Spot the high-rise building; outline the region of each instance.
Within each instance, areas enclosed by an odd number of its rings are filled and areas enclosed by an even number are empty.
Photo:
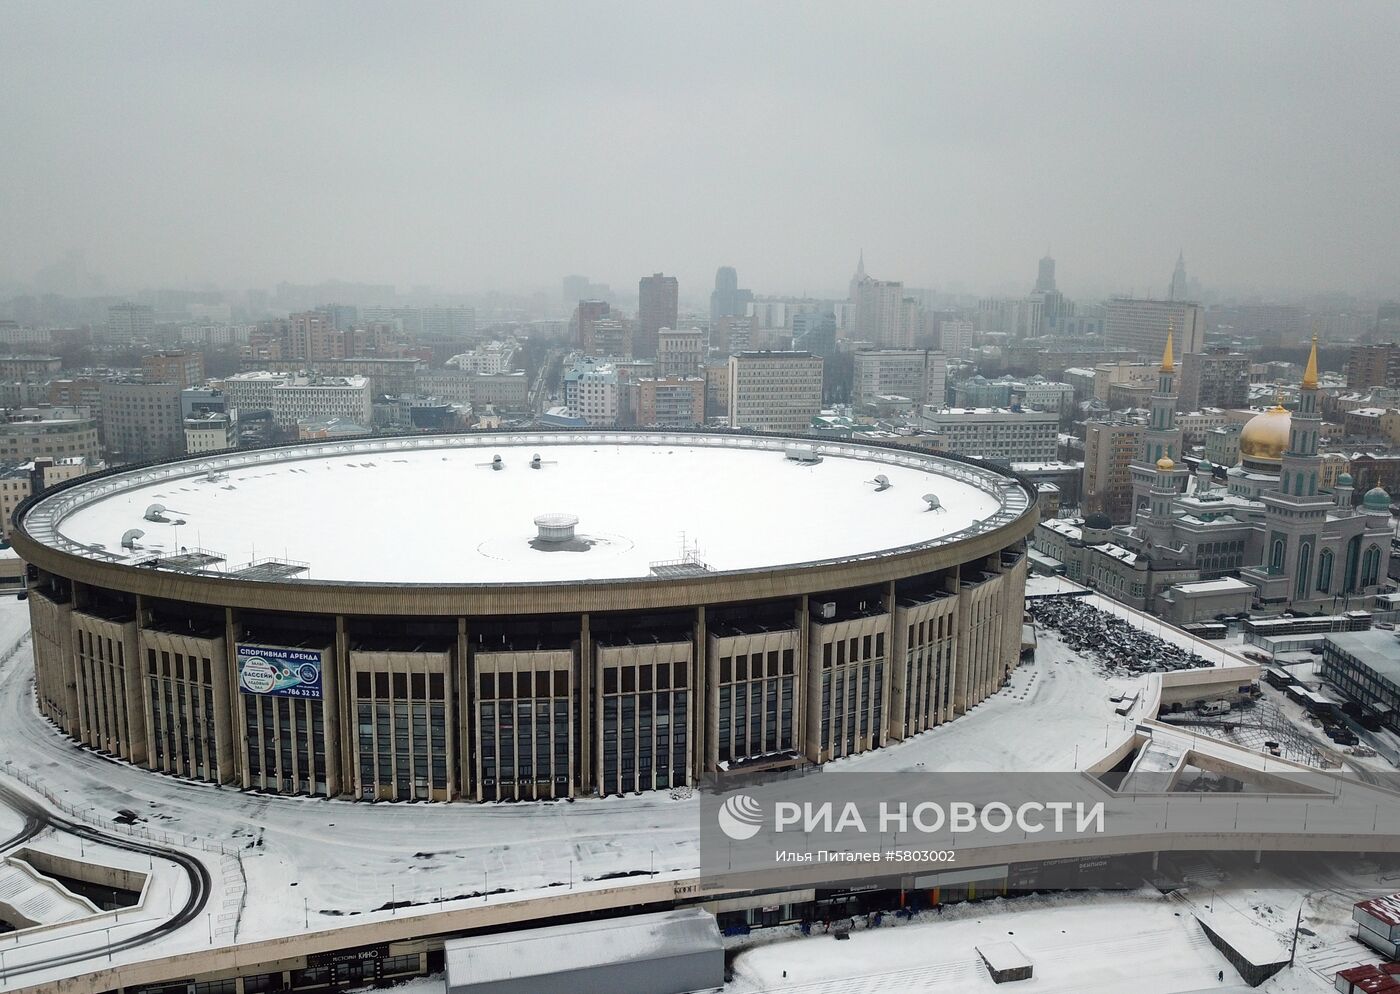
[[[111,305],[108,309],[107,336],[112,343],[127,343],[135,341],[150,341],[154,336],[154,311],[151,306],[129,303]]]
[[[745,316],[747,305],[753,300],[752,290],[739,289],[736,270],[732,267],[724,266],[717,270],[714,289],[711,294],[710,317],[712,325],[725,317]]]
[[[729,363],[729,425],[735,428],[742,427],[768,431],[805,433],[810,427],[812,419],[821,411],[823,380],[823,357],[800,351],[745,351],[730,356]]]
[[[591,282],[588,276],[574,274],[563,277],[561,282],[562,298],[566,302],[572,300],[577,301],[586,296]]]
[[[103,382],[100,387],[104,437],[109,456],[116,462],[141,462],[176,457],[184,452],[184,428],[180,397],[182,387],[177,383],[153,383],[119,380]]]
[[[1087,422],[1086,427],[1084,473],[1082,491],[1083,507],[1086,514],[1105,514],[1110,520],[1125,521],[1129,518],[1132,501],[1132,482],[1131,467],[1140,447],[1145,426],[1137,422],[1110,420]]]
[[[974,325],[972,321],[960,319],[943,319],[938,322],[940,350],[947,356],[957,358],[969,358],[973,349]]]
[[[674,328],[678,320],[678,281],[676,277],[656,273],[639,281],[639,301],[637,325],[635,329],[632,354],[640,358],[651,358],[656,355],[658,335],[661,328]]]
[[[793,347],[798,350],[807,351],[827,359],[833,357],[837,350],[836,344],[837,322],[833,311],[800,311],[792,316]]]
[[[570,340],[585,353],[593,354],[596,348],[593,330],[594,322],[608,317],[610,312],[609,304],[605,300],[595,299],[580,299],[574,311],[570,326]]]
[[[705,357],[704,334],[697,328],[683,329],[663,328],[658,334],[658,343],[655,367],[658,377],[692,377],[700,375]]]
[[[142,360],[143,379],[147,382],[178,383],[182,389],[204,385],[206,378],[203,352],[179,350],[181,351],[164,351],[144,356]]]
[[[1186,301],[1189,296],[1188,283],[1184,260],[1184,253],[1180,252],[1169,286],[1168,300],[1175,301]]]
[[[619,378],[617,370],[611,363],[598,363],[591,360],[583,360],[565,372],[563,382],[564,405],[574,414],[584,419],[590,427],[615,427],[618,421],[620,406]]]
[[[636,420],[639,425],[690,427],[703,425],[705,420],[705,403],[706,381],[703,376],[669,376],[661,378],[642,378],[637,381],[638,396]]]
[[[337,331],[333,317],[329,312],[317,310],[291,314],[289,318],[291,341],[290,358],[301,358],[312,360],[348,357],[344,335]]]
[[[590,324],[591,332],[591,346],[584,350],[587,354],[599,357],[628,358],[632,355],[633,335],[633,322],[612,317],[594,319]]]
[[[45,405],[37,408],[23,408],[7,412],[0,424],[0,463],[26,463],[38,459],[62,460],[73,457],[83,457],[89,466],[95,466],[100,460],[98,427],[87,407],[57,407]]]
[[[917,406],[928,404],[944,406],[946,386],[946,362],[944,353],[913,349],[858,350],[853,356],[853,382],[852,403],[858,407],[876,404],[876,398],[884,396],[899,396],[907,398]]]
[[[1393,342],[1400,337],[1400,302],[1388,301],[1378,304],[1374,330],[1376,340]]]
[[[1204,348],[1205,322],[1202,309],[1198,304],[1182,301],[1168,301],[1122,297],[1114,297],[1105,306],[1105,345],[1110,348],[1130,348],[1145,358],[1154,359],[1163,353],[1170,328],[1173,332],[1176,350],[1182,353],[1202,352]]]
[[[1234,409],[1247,407],[1250,377],[1250,356],[1235,352],[1224,346],[1210,346],[1202,353],[1187,353],[1183,355],[1178,409],[1183,412],[1192,412],[1207,408]]]
[[[231,376],[223,381],[223,389],[229,406],[243,412],[269,410],[276,424],[286,430],[295,429],[299,421],[341,418],[366,427],[373,423],[373,407],[370,380],[362,375],[345,376],[305,375],[284,372],[252,371]]]
[[[1391,344],[1353,346],[1350,351],[1346,365],[1347,388],[1352,390],[1400,386],[1400,345]]]
[[[1013,462],[1055,462],[1057,453],[1059,413],[993,408],[957,408],[928,406],[919,415],[919,427],[937,437],[937,447],[943,450],[1006,464]]]
[[[735,352],[750,350],[754,342],[753,330],[755,321],[749,317],[724,317],[711,327],[711,345],[722,354],[731,354]]]
[[[1055,271],[1055,260],[1047,254],[1039,262],[1038,275],[1034,290],[1044,293],[1056,292]]]
[[[865,276],[856,283],[853,302],[854,323],[848,332],[848,338],[870,342],[881,348],[907,348],[913,345],[913,335],[904,304],[903,283],[898,281],[878,280]]]

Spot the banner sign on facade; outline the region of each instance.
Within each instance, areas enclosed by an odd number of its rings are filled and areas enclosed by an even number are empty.
[[[322,695],[321,652],[316,650],[265,647],[239,644],[237,648],[238,679],[241,692],[247,694],[300,698],[320,699]]]

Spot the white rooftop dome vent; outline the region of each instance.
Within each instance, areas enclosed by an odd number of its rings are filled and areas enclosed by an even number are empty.
[[[876,492],[882,492],[892,487],[887,475],[879,474],[870,482],[874,485]]]
[[[539,470],[542,465],[541,456],[537,453],[532,456],[529,464],[530,468]]]
[[[163,504],[157,503],[153,503],[147,507],[143,515],[145,520],[155,522],[164,522],[167,520],[164,516],[166,508]]]
[[[134,528],[126,531],[121,538],[121,547],[131,550],[135,548],[136,541],[145,535],[144,531],[140,529]]]
[[[538,530],[537,541],[551,543],[563,543],[573,541],[575,537],[575,528],[579,520],[577,516],[567,513],[556,512],[543,514],[533,518]]]
[[[494,470],[502,470],[504,467],[503,458],[498,454],[493,456],[491,467]]]
[[[932,511],[942,510],[941,499],[935,494],[930,493],[923,495],[923,499],[928,505],[927,510]]]

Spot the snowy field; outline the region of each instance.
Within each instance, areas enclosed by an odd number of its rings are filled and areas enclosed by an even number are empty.
[[[84,546],[100,546],[112,555],[145,558],[184,547],[214,550],[232,566],[271,556],[309,563],[309,576],[317,580],[420,583],[562,581],[649,576],[651,562],[680,559],[689,546],[714,570],[737,570],[853,557],[942,538],[990,517],[1001,507],[998,499],[970,484],[912,467],[829,455],[816,465],[798,465],[778,450],[686,446],[557,444],[382,452],[299,460],[234,470],[211,480],[200,474],[134,488],[83,506],[60,521],[59,534]],[[592,544],[584,550],[534,549],[536,515],[557,512],[578,516],[577,536]],[[763,499],[715,499],[713,485],[716,479],[740,480],[739,492]],[[121,549],[122,534],[135,527],[144,531],[133,554]],[[165,505],[165,524],[144,519],[151,504]],[[937,493],[944,507],[931,513],[923,495]],[[871,481],[886,475],[891,487],[879,492]],[[494,454],[502,455],[504,470],[490,468]],[[542,457],[540,470],[528,466],[535,453]]]

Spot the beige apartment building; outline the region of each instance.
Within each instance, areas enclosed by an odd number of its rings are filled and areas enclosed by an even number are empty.
[[[765,431],[805,433],[822,407],[823,357],[800,351],[748,351],[732,355],[729,360],[728,378],[729,424],[735,428],[752,428]]]

